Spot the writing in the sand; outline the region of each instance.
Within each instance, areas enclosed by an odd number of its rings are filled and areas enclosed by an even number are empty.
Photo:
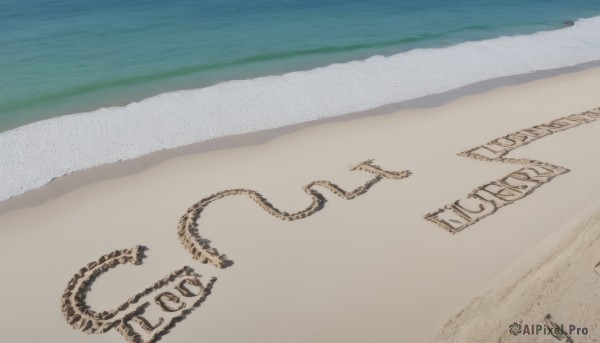
[[[154,342],[169,331],[175,324],[202,303],[209,294],[213,284],[217,279],[213,277],[205,286],[200,280],[200,276],[187,266],[173,272],[124,302],[115,309],[99,312],[93,310],[86,304],[86,295],[92,282],[100,275],[121,264],[140,264],[143,256],[143,247],[137,246],[133,248],[113,251],[88,264],[71,278],[62,297],[62,311],[67,323],[73,327],[86,333],[104,333],[114,328],[130,343],[149,343]],[[197,222],[203,209],[214,201],[230,196],[239,195],[247,196],[259,205],[266,212],[279,219],[289,221],[305,218],[314,214],[323,208],[326,200],[324,195],[316,189],[321,188],[329,191],[335,195],[349,200],[366,193],[372,186],[384,179],[403,179],[411,174],[407,171],[387,171],[367,160],[349,168],[375,175],[355,189],[348,192],[330,181],[314,181],[302,188],[311,199],[310,204],[304,209],[293,213],[283,212],[274,206],[257,191],[246,189],[236,189],[219,192],[201,200],[189,208],[179,221],[178,234],[183,246],[193,258],[203,263],[210,263],[220,269],[231,265],[225,255],[219,254],[216,249],[209,246],[206,240],[199,236]]]
[[[98,312],[91,309],[86,302],[86,296],[93,281],[102,274],[119,265],[130,263],[139,265],[143,257],[143,247],[137,246],[130,249],[117,250],[102,256],[79,270],[70,280],[62,297],[62,311],[67,322],[74,328],[87,333],[103,333],[115,328],[128,342],[145,343],[154,342],[169,331],[174,325],[201,304],[209,294],[216,278],[211,278],[206,284],[202,283],[200,276],[187,266],[176,270],[130,298],[114,309]],[[458,155],[484,161],[492,161],[519,165],[520,168],[503,177],[476,188],[467,195],[425,216],[426,219],[453,233],[460,231],[495,212],[500,208],[523,198],[555,177],[570,171],[566,168],[539,161],[505,157],[510,151],[549,135],[598,120],[600,116],[600,109],[569,116],[513,133],[461,153]],[[213,194],[192,205],[179,220],[177,233],[184,248],[195,259],[203,263],[209,263],[218,268],[224,268],[232,264],[225,255],[221,254],[199,235],[198,221],[203,210],[212,203],[225,197],[241,195],[248,197],[266,212],[276,218],[287,221],[302,219],[312,215],[325,207],[326,199],[322,189],[347,200],[358,197],[382,180],[399,180],[411,176],[409,171],[388,171],[374,164],[372,160],[367,160],[350,167],[350,170],[367,172],[373,176],[357,188],[348,191],[329,181],[313,181],[302,188],[310,199],[308,206],[300,211],[290,213],[282,211],[269,202],[262,194],[250,189],[230,189]]]
[[[500,208],[525,197],[542,185],[550,181],[555,177],[568,172],[570,169],[535,160],[509,158],[505,157],[509,152],[522,146],[549,135],[595,121],[600,118],[600,108],[592,111],[572,115],[516,132],[493,140],[487,143],[461,153],[458,155],[484,161],[491,161],[519,165],[523,167],[499,179],[478,187],[462,198],[451,203],[435,211],[425,215],[425,219],[452,233],[458,232],[486,217],[494,213]]]
[[[86,303],[86,296],[91,284],[98,276],[119,265],[128,263],[140,264],[142,258],[143,247],[137,246],[131,249],[117,250],[102,256],[97,260],[88,264],[72,277],[62,297],[62,311],[67,323],[73,327],[86,333],[104,333],[114,328],[129,342],[154,342],[165,333],[180,319],[204,301],[216,279],[212,278],[205,286],[201,281],[200,276],[187,267],[176,270],[130,298],[114,309],[98,312],[92,310]]]

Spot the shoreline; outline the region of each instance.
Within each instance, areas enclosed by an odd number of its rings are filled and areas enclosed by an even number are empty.
[[[152,167],[171,159],[187,155],[204,153],[217,150],[238,148],[245,146],[253,146],[263,144],[275,138],[299,131],[307,128],[324,124],[348,121],[356,119],[375,116],[388,115],[401,110],[431,108],[438,107],[464,97],[483,93],[504,87],[513,86],[550,78],[561,75],[577,73],[591,69],[600,68],[600,60],[567,67],[547,70],[542,70],[524,74],[503,77],[482,81],[442,93],[386,105],[372,109],[333,117],[329,117],[276,128],[216,138],[180,147],[156,151],[133,159],[100,165],[61,176],[40,187],[10,198],[0,202],[0,215],[22,208],[34,207],[89,184],[139,173]]]
[[[578,20],[572,27],[527,35],[501,37],[480,41],[470,41],[438,49],[416,49],[386,57],[374,56],[367,59],[330,65],[302,72],[294,72],[246,80],[226,81],[210,87],[165,93],[120,107],[102,108],[90,113],[77,113],[39,121],[0,134],[0,150],[4,150],[0,172],[4,184],[0,191],[0,199],[4,200],[42,186],[66,174],[104,164],[127,160],[161,150],[184,146],[214,138],[262,130],[368,110],[384,105],[444,92],[470,84],[505,76],[527,74],[535,70],[548,70],[600,59],[600,48],[597,31],[600,26],[600,17]]]

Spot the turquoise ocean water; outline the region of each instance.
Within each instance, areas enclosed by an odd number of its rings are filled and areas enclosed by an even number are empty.
[[[381,0],[183,0],[169,2],[154,0],[1,0],[0,8],[0,131],[58,115],[89,111],[102,107],[122,105],[168,91],[206,87],[226,80],[243,79],[309,69],[334,63],[365,59],[374,55],[391,55],[417,48],[444,47],[465,41],[480,40],[506,35],[528,34],[544,30],[555,30],[564,26],[564,21],[600,15],[600,2],[596,0],[427,0],[423,1]]]
[[[600,0],[435,0],[180,0],[176,1],[140,0],[0,0],[0,202],[44,185],[58,177],[95,166],[135,158],[153,152],[222,137],[337,116],[443,92],[486,80],[600,61]]]

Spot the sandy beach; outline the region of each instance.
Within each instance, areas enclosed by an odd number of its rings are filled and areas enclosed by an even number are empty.
[[[113,164],[110,173],[89,184],[81,181],[80,172],[63,177],[45,187],[0,204],[0,269],[4,274],[0,302],[1,340],[8,342],[121,342],[130,341],[195,342],[552,342],[558,339],[551,335],[511,335],[509,325],[564,323],[588,330],[558,337],[561,341],[600,342],[599,310],[600,298],[600,254],[598,250],[600,197],[600,96],[600,68],[596,67],[460,97],[440,106],[396,110],[392,113],[307,125],[285,134],[240,146],[217,144],[206,151],[175,154],[149,166]],[[101,168],[83,173],[103,173]]]

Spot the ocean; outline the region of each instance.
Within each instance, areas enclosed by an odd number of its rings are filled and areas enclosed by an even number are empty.
[[[137,157],[151,152],[220,137],[346,114],[454,89],[484,80],[600,60],[600,3],[596,0],[510,0],[404,1],[382,0],[181,0],[174,2],[151,0],[122,1],[112,0],[1,0],[0,5],[0,175],[0,201],[38,187],[59,176],[101,164]]]

